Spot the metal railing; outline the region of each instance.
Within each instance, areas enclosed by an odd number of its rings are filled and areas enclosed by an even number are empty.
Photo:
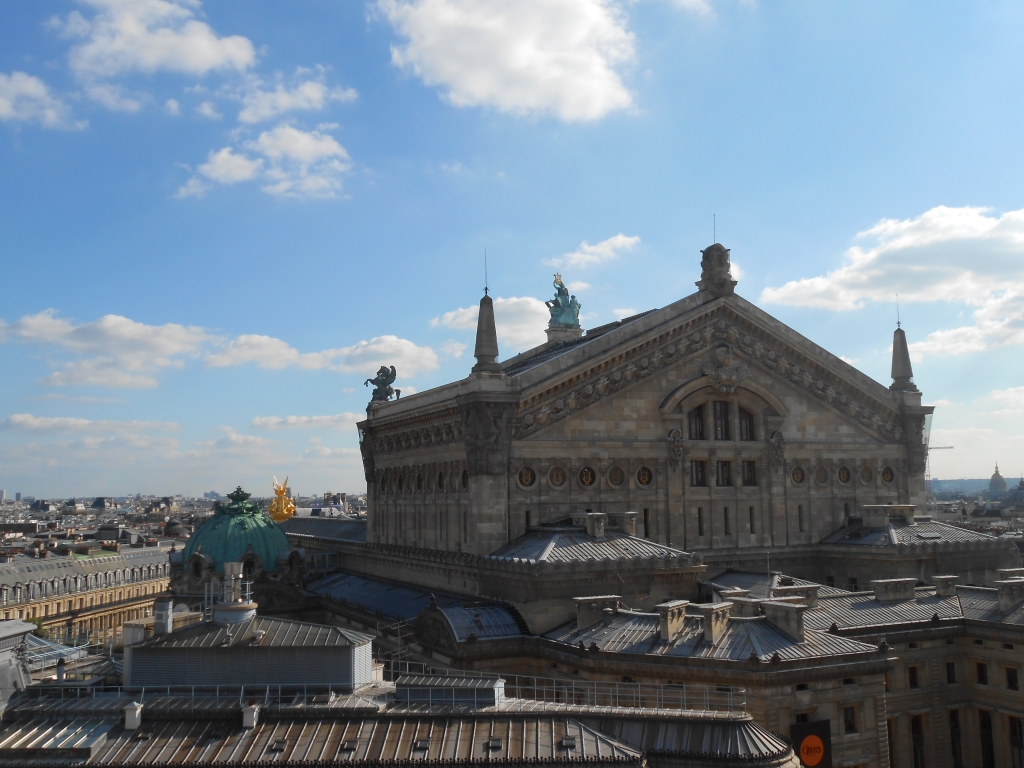
[[[431,666],[420,662],[388,659],[377,662],[384,664],[384,680],[393,681],[404,675],[431,675],[491,678],[503,678],[506,697],[564,704],[569,705],[683,710],[726,711],[732,712],[746,710],[747,690],[743,687],[694,684],[659,684],[561,679],[501,673],[458,670]]]

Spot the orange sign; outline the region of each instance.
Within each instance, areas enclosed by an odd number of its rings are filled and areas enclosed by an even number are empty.
[[[799,756],[804,765],[812,768],[821,762],[825,754],[825,748],[821,738],[813,734],[809,734],[801,742],[799,748]]]

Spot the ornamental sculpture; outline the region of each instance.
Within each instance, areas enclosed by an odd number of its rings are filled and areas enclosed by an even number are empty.
[[[296,508],[294,502],[286,496],[288,488],[288,480],[287,476],[284,484],[279,484],[274,476],[274,486],[275,497],[272,501],[269,508],[269,515],[275,522],[280,523],[285,521],[294,516]]]
[[[580,328],[579,317],[581,306],[574,295],[570,296],[566,287],[562,281],[562,275],[555,273],[553,282],[556,292],[554,299],[545,302],[551,316],[548,328],[571,328],[576,329]]]
[[[397,374],[395,366],[391,366],[389,371],[388,366],[381,366],[374,378],[368,379],[364,382],[364,386],[373,384],[374,388],[370,402],[386,402],[394,395],[396,401],[400,396],[401,389],[393,389],[391,386],[395,381]]]

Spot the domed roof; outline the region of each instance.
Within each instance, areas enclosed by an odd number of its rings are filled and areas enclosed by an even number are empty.
[[[237,562],[250,550],[260,558],[265,570],[276,570],[278,554],[289,549],[289,543],[283,530],[265,512],[262,507],[247,501],[251,495],[243,491],[240,486],[228,496],[231,504],[218,506],[215,515],[196,529],[185,546],[183,556],[184,562],[198,551],[214,560],[216,571],[223,572],[224,562]]]
[[[1007,489],[1007,486],[1005,480],[999,471],[998,464],[996,464],[994,473],[991,477],[989,485],[990,493],[996,494],[1005,493]]]

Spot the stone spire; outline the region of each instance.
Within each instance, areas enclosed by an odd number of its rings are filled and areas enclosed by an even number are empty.
[[[894,382],[889,389],[901,391],[917,391],[917,387],[913,382],[913,372],[905,333],[899,325],[894,333],[893,342],[891,376]]]
[[[493,306],[493,302],[485,290],[485,295],[480,302],[476,340],[474,355],[478,362],[472,369],[473,373],[486,371],[491,372],[501,372],[501,367],[496,361],[499,352],[497,340]]]

